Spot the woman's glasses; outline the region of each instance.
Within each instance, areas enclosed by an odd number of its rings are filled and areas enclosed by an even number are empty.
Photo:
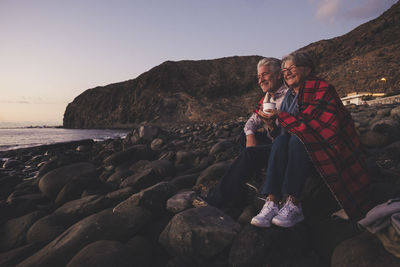
[[[291,67],[285,68],[281,70],[282,74],[287,74],[288,72],[293,73],[294,73],[296,69],[298,66],[297,66],[293,64],[294,65],[289,66]]]

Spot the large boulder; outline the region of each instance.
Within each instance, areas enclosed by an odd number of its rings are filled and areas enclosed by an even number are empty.
[[[344,241],[337,246],[334,251],[332,257],[331,266],[334,267],[360,266],[367,267],[394,267],[400,266],[400,259],[387,252],[382,245],[377,237],[367,232],[361,234],[350,239]]]
[[[31,225],[37,221],[41,217],[44,215],[42,211],[35,211],[26,215],[16,218],[9,220],[3,225],[0,228],[0,251],[5,251],[23,245],[26,241],[26,234]]]
[[[88,179],[74,179],[65,184],[58,194],[57,195],[55,202],[57,205],[61,205],[71,200],[74,200],[80,197],[83,191],[88,188],[93,187],[94,187],[99,184],[100,180],[95,176],[89,176]]]
[[[41,243],[31,243],[11,250],[0,254],[0,266],[5,267],[13,267],[43,247]]]
[[[145,189],[140,192],[133,195],[126,200],[122,202],[113,209],[117,211],[129,209],[138,206],[142,206],[154,211],[159,211],[164,210],[166,205],[166,201],[176,192],[176,187],[172,186],[167,182],[160,182],[155,185]]]
[[[87,216],[105,209],[105,208],[109,207],[110,203],[104,196],[98,195],[90,195],[85,197],[68,202],[63,205],[57,209],[54,213],[57,214],[68,214],[73,217],[82,218]]]
[[[233,146],[232,142],[231,142],[227,140],[224,140],[219,142],[214,145],[213,146],[210,150],[210,154],[213,155],[217,154],[224,151],[229,148]]]
[[[191,207],[192,207],[192,202],[196,194],[194,191],[185,191],[179,193],[168,199],[166,206],[166,209],[171,212],[176,213],[180,212]]]
[[[126,161],[132,161],[145,160],[145,159],[149,160],[153,158],[153,153],[151,149],[146,145],[135,145],[125,150],[118,152],[115,153],[109,156],[104,160],[104,164],[105,166],[112,165],[116,166]]]
[[[166,160],[157,160],[151,162],[142,170],[128,177],[121,183],[121,187],[131,186],[138,191],[144,188],[151,186],[169,176],[173,175],[174,171],[173,165],[170,161]]]
[[[240,225],[221,211],[208,205],[207,207],[195,208],[184,211],[174,216],[167,226],[160,235],[159,241],[170,254],[182,258],[188,258],[197,261],[205,261],[219,254],[231,245],[234,238],[240,230]]]
[[[227,169],[228,169],[232,162],[230,161],[223,161],[225,162],[220,162],[212,165],[208,167],[208,168],[201,172],[196,182],[196,185],[202,184],[211,181],[219,180],[223,175]]]
[[[39,266],[43,267],[64,266],[71,260],[74,255],[87,245],[98,240],[110,240],[123,241],[127,239],[142,228],[150,219],[149,213],[141,207],[137,207],[123,213],[114,212],[111,210],[105,210],[99,213],[94,214],[78,222],[66,230],[61,235],[39,251],[23,261],[17,266]]]
[[[56,198],[56,197],[60,191],[67,183],[73,179],[92,179],[96,174],[96,166],[90,163],[76,163],[59,168],[51,171],[47,173],[42,177],[40,179],[39,184],[39,188],[41,192],[47,196],[52,198]]]
[[[58,213],[54,213],[41,218],[34,223],[29,229],[26,235],[27,241],[29,243],[33,243],[37,242],[41,243],[46,244],[50,242],[56,238],[63,232],[80,219],[77,217],[71,216],[70,214]]]
[[[304,224],[298,224],[291,228],[280,228],[274,226],[270,228],[259,228],[249,225],[244,228],[236,237],[231,249],[229,257],[229,262],[231,266],[305,266],[321,266],[318,263],[318,258],[315,253],[311,250],[311,243],[307,229]]]
[[[90,266],[103,267],[107,267],[111,266],[116,267],[129,267],[133,266],[134,261],[132,255],[128,249],[125,245],[117,241],[107,240],[100,240],[90,244],[85,247],[74,256],[68,264],[67,267],[86,267]]]
[[[385,134],[379,133],[375,131],[370,130],[366,132],[361,134],[360,139],[361,143],[368,147],[380,147],[385,146],[389,144],[391,140],[390,136]]]
[[[166,254],[163,250],[158,242],[154,242],[150,241],[146,236],[136,235],[130,239],[126,244],[126,245],[130,251],[133,258],[132,262],[137,266],[165,266],[164,257],[165,259]]]

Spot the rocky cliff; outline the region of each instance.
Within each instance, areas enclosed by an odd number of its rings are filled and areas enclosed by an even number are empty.
[[[254,98],[261,95],[261,90],[257,90],[256,65],[261,57],[257,56],[248,56],[246,57],[233,57],[210,60],[171,62],[167,61],[134,79],[123,82],[87,90],[76,98],[68,105],[64,115],[64,127],[70,128],[119,127],[130,127],[134,124],[145,121],[161,123],[189,121],[199,121],[203,120],[218,121],[245,114],[254,107]]]
[[[209,121],[216,122],[240,116],[245,116],[254,108],[254,104],[261,95],[255,78],[257,62],[261,56],[247,56],[245,57],[231,57],[211,60],[166,62],[144,73],[135,79],[87,90],[77,97],[67,106],[64,116],[64,128],[100,128],[121,127],[128,128],[145,121],[159,124],[172,123]],[[349,92],[358,91],[388,92],[400,89],[400,75],[399,71],[400,53],[398,47],[400,36],[400,2],[398,2],[378,18],[360,26],[345,35],[328,40],[323,40],[301,48],[313,54],[319,70],[319,75],[331,82],[342,96]]]

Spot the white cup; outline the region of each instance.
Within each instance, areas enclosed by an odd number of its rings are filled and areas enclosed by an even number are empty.
[[[270,113],[266,110],[274,110],[276,108],[276,104],[274,103],[263,103],[263,112],[266,113]]]

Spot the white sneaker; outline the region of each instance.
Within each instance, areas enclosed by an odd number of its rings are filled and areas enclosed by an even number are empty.
[[[273,218],[277,215],[279,211],[279,207],[278,206],[275,202],[268,200],[267,200],[259,214],[252,218],[251,223],[253,225],[259,227],[270,227],[272,218]]]
[[[272,223],[278,226],[287,228],[291,227],[300,222],[304,220],[304,216],[302,212],[302,209],[300,203],[298,206],[294,204],[291,197],[288,197],[287,201],[286,202],[283,207],[279,210],[278,214],[272,219]]]

